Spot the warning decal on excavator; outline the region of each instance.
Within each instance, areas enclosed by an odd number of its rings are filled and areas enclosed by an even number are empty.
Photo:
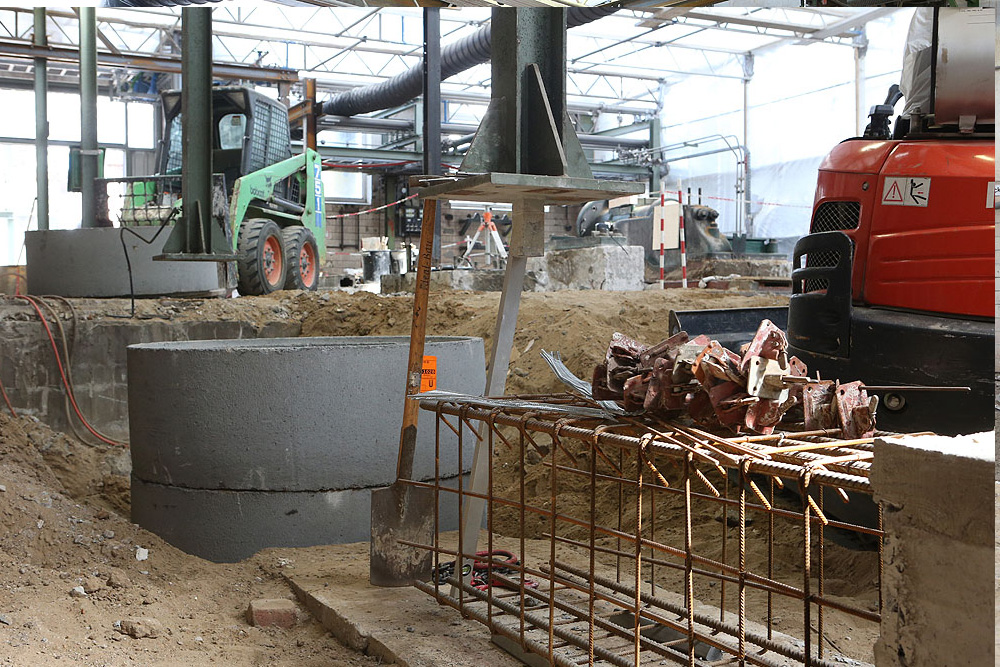
[[[886,177],[884,184],[882,199],[882,205],[913,206],[925,207],[928,205],[931,182],[931,178],[893,177]]]
[[[437,360],[436,356],[424,356],[422,365],[420,391],[423,392],[436,390],[437,385]]]

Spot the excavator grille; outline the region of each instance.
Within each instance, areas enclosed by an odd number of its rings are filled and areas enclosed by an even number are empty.
[[[830,201],[823,203],[817,208],[813,218],[811,232],[814,233],[830,231],[856,230],[859,226],[861,209],[860,202],[854,201]]]

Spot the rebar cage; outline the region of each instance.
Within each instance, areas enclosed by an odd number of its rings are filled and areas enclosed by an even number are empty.
[[[880,621],[882,560],[881,510],[872,501],[868,475],[874,439],[842,440],[838,429],[776,432],[772,435],[725,437],[682,423],[600,415],[593,402],[567,395],[493,398],[424,398],[421,408],[436,412],[437,456],[445,430],[458,434],[459,459],[475,445],[459,425],[469,425],[490,459],[484,492],[471,491],[467,481],[448,487],[440,479],[410,484],[433,487],[440,505],[459,496],[459,526],[470,504],[486,503],[485,531],[472,551],[464,531],[443,532],[437,515],[431,544],[406,543],[412,548],[432,550],[434,577],[415,586],[488,627],[499,644],[553,665],[818,665],[869,664]]]

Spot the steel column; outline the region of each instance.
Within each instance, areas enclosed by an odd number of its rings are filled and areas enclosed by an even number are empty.
[[[440,8],[425,8],[423,12],[423,28],[424,32],[423,49],[423,166],[424,175],[440,175],[442,171],[440,150],[441,142],[441,47]],[[441,229],[439,208],[434,208],[434,216],[432,261],[440,264],[441,254]]]
[[[80,12],[79,28],[80,52],[81,147],[80,156],[81,190],[82,194],[82,210],[81,227],[88,228],[97,226],[96,215],[95,186],[94,181],[98,176],[97,100],[96,23],[96,16],[94,7],[81,7]]]
[[[211,9],[202,7],[183,7],[182,12],[182,126],[183,133],[182,154],[183,171],[182,176],[183,219],[178,223],[185,226],[186,253],[210,253],[211,249],[212,155],[212,22]]]
[[[545,8],[518,8],[515,12],[495,8],[492,13],[492,79],[491,102],[462,164],[462,171],[514,173],[592,178],[582,147],[566,111],[566,10]]]
[[[750,172],[750,158],[748,133],[749,129],[749,112],[750,108],[749,95],[749,85],[754,73],[754,54],[750,52],[743,57],[743,135],[742,139],[744,170],[744,227],[742,231],[747,238],[753,235],[753,220],[751,203]]]
[[[34,58],[35,131],[37,202],[37,229],[43,231],[49,229],[48,159],[48,144],[47,95],[48,87],[46,58]],[[34,12],[34,31],[33,42],[36,47],[47,47],[46,20],[46,7],[35,7]]]

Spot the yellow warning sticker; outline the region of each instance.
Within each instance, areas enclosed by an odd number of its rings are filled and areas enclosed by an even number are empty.
[[[437,360],[436,356],[424,356],[423,360],[421,378],[420,391],[423,392],[435,390],[437,386]]]

